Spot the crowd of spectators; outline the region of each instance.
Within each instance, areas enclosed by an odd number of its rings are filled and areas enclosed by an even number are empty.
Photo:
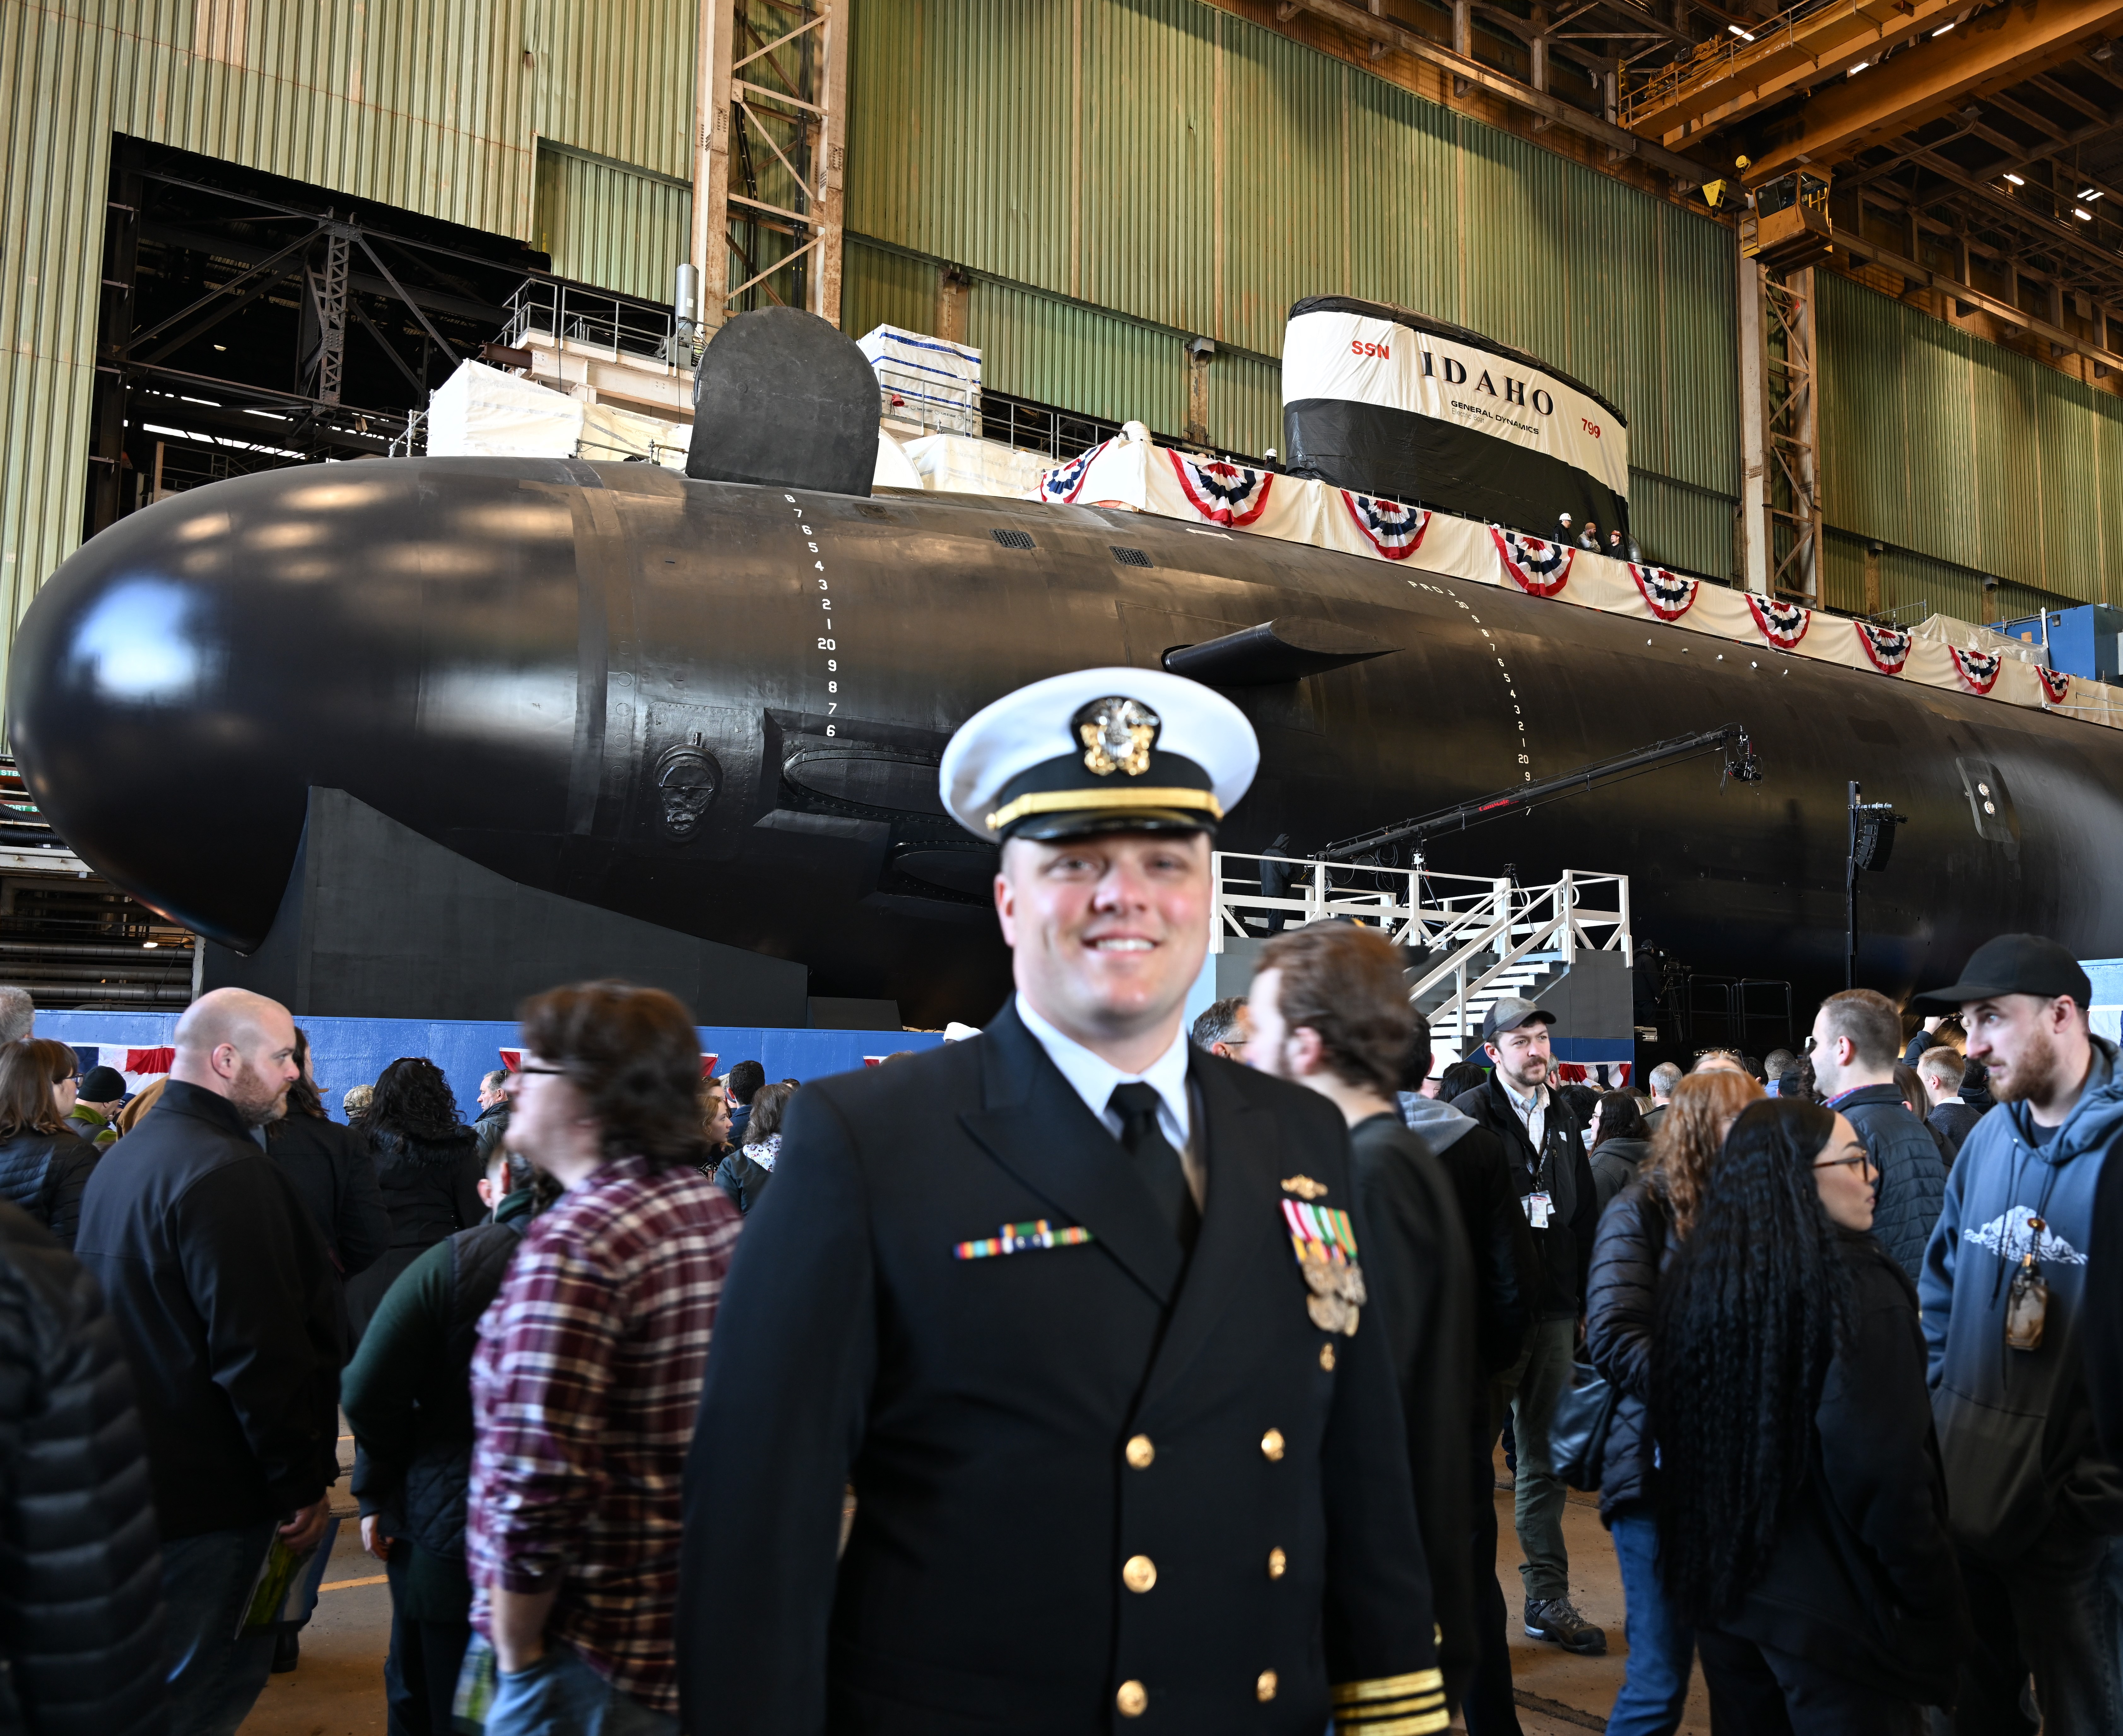
[[[1491,1468],[1500,1434],[1510,1443],[1526,1635],[1585,1654],[1608,1640],[1576,1607],[1562,1516],[1567,1485],[1596,1488],[1624,1591],[1628,1661],[1610,1732],[1675,1731],[1699,1660],[1718,1731],[1914,1732],[1927,1706],[1967,1733],[2019,1729],[2029,1694],[2052,1731],[2105,1730],[2123,1688],[2123,1327],[2122,1086],[2114,1046],[2090,1031],[2084,972],[2050,942],[2008,935],[1979,950],[1906,1046],[1900,1008],[1863,988],[1822,1000],[1802,1049],[1657,1066],[1638,1088],[1563,1076],[1549,1009],[1508,998],[1488,1009],[1478,1052],[1434,1074],[1428,1026],[1406,1001],[1400,956],[1375,929],[1329,922],[1273,937],[1247,996],[1214,1004],[1193,1028],[1196,1045],[1329,1098],[1349,1130],[1371,1306],[1390,1351],[1447,1692],[1474,1734],[1516,1729]],[[495,1735],[674,1736],[679,1727],[678,1578],[687,1461],[724,1283],[745,1220],[775,1177],[796,1083],[748,1060],[704,1080],[691,1016],[662,992],[606,982],[553,990],[526,1004],[520,1065],[481,1079],[471,1123],[432,1060],[396,1060],[344,1125],[328,1115],[305,1036],[276,1002],[232,989],[202,996],[179,1021],[168,1079],[151,1095],[28,1031],[0,1042],[0,1500],[11,1504],[0,1638],[26,1731],[233,1733],[291,1643],[290,1620],[251,1608],[262,1565],[327,1539],[344,1414],[363,1545],[383,1564],[393,1612],[384,1682],[392,1732],[439,1736],[468,1711]],[[1576,1418],[1588,1378],[1610,1394],[1588,1435]]]

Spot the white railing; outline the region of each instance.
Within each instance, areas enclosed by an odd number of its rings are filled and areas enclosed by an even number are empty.
[[[1446,997],[1429,1013],[1434,1036],[1457,1042],[1501,997],[1528,986],[1551,969],[1571,967],[1581,949],[1619,952],[1626,966],[1634,963],[1628,876],[1569,869],[1551,884],[1527,886],[1505,877],[1484,877],[1436,873],[1420,865],[1406,870],[1362,867],[1217,851],[1212,856],[1216,908],[1211,951],[1221,955],[1232,939],[1264,937],[1276,916],[1282,929],[1340,918],[1381,928],[1394,943],[1428,957],[1411,972],[1410,998],[1418,1004],[1449,981]]]

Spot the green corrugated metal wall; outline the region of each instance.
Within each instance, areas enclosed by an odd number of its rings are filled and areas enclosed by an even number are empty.
[[[659,302],[674,295],[674,266],[687,258],[690,244],[691,190],[617,164],[590,161],[546,147],[537,152],[532,245],[550,254],[555,274],[585,283]]]
[[[532,227],[533,140],[538,135],[670,174],[689,168],[696,0],[47,0],[0,2],[0,411],[9,435],[0,452],[0,581],[9,635],[36,587],[77,541],[83,508],[110,149],[115,134],[141,137],[527,241]],[[650,255],[607,239],[597,257],[644,277]],[[673,254],[654,271],[656,292],[666,294]]]
[[[1731,508],[1738,488],[1732,241],[1722,227],[1195,0],[901,0],[856,13],[847,218],[851,230],[976,271],[968,338],[988,350],[984,377],[996,388],[1174,431],[1184,425],[1183,335],[1277,355],[1289,305],[1307,293],[1352,293],[1428,311],[1532,350],[1613,398],[1629,421],[1638,534],[1667,561],[1722,574],[1732,571]],[[1258,361],[1223,354],[1211,365],[1210,441],[1252,453],[1281,442],[1279,381]],[[901,260],[888,269],[851,249],[847,325],[860,332],[888,300],[924,323],[933,318]],[[1064,297],[1167,328],[1161,332],[1057,304]]]
[[[2037,607],[2043,597],[2111,602],[2119,589],[2110,572],[2123,562],[2123,400],[1838,276],[1820,275],[1821,433],[1825,522],[1860,553],[1829,551],[1829,601],[1856,607],[1862,592],[1862,547],[1868,540],[1883,542],[1882,599],[1890,605],[1929,599],[1936,608],[1970,619],[1984,618],[1979,581],[1986,572],[2008,582],[1997,608]]]

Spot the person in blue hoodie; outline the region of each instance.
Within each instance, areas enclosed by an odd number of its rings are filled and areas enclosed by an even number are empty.
[[[1943,1210],[1927,1249],[1918,1289],[1950,1513],[1977,1638],[1963,1658],[1955,1736],[2030,1732],[2020,1696],[2031,1672],[2046,1732],[2060,1736],[2116,1730],[2123,1689],[2123,1474],[2097,1439],[2085,1361],[2087,1282],[2097,1182],[2123,1137],[2123,1086],[2115,1046],[2089,1030],[2089,979],[2066,949],[2041,936],[2008,934],[1976,949],[1957,982],[1922,998],[1961,1011],[1971,1060],[1985,1065],[1997,1104],[1968,1135],[1947,1181]]]

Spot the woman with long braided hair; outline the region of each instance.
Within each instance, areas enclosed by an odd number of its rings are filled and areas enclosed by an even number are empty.
[[[1950,1704],[1966,1614],[1951,1541],[1912,1285],[1870,1233],[1877,1178],[1865,1147],[1846,1118],[1818,1106],[1779,1098],[1752,1104],[1735,1122],[1701,1200],[1692,1230],[1661,1280],[1652,1358],[1652,1420],[1660,1455],[1659,1558],[1670,1597],[1694,1624],[1718,1736],[1801,1730],[1811,1736],[1915,1736],[1919,1704]]]

